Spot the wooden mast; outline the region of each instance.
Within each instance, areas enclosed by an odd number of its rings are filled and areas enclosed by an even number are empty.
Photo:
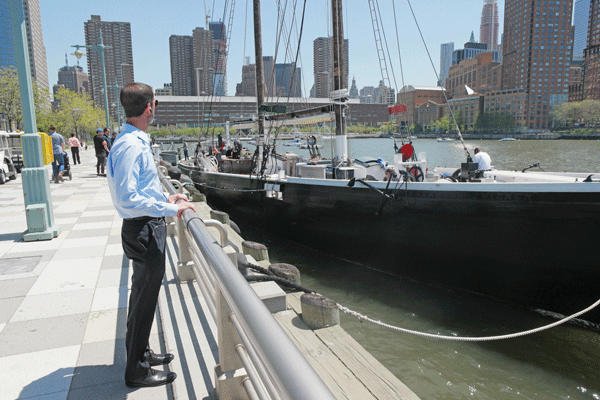
[[[344,102],[346,101],[348,95],[341,95],[342,89],[347,89],[346,85],[344,51],[345,53],[343,22],[343,13],[342,0],[331,0],[332,8],[333,71],[333,96],[330,96],[334,102],[334,109],[336,125],[336,134],[335,155],[337,163],[344,161],[348,157],[347,152],[345,106]]]
[[[261,8],[260,0],[253,0],[254,31],[255,51],[255,65],[256,85],[257,107],[257,119],[258,132],[257,145],[258,150],[257,165],[257,173],[260,173],[262,168],[264,145],[264,121],[265,117],[264,112],[260,111],[260,106],[264,104],[265,99],[265,88],[264,71],[262,51],[262,35],[260,6]]]

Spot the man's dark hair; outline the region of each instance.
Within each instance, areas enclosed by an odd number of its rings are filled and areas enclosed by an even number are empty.
[[[151,86],[141,83],[132,83],[125,86],[120,93],[120,101],[124,109],[127,118],[136,117],[142,115],[148,104],[152,103],[154,96],[153,91]]]
[[[109,130],[106,126],[103,131],[104,132],[110,131]]]
[[[75,135],[75,133],[71,133],[71,137],[74,137]]]
[[[56,130],[56,129],[54,125],[50,125],[49,130]]]

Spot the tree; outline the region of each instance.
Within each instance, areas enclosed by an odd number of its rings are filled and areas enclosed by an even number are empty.
[[[449,117],[445,115],[436,121],[432,124],[433,126],[443,133],[444,133],[448,132],[453,125],[452,124]]]
[[[23,119],[18,78],[18,74],[16,69],[4,67],[0,69],[0,112],[5,114],[8,120],[9,129],[14,125],[17,129],[21,128],[21,124]],[[32,85],[36,118],[41,114],[49,112],[49,94],[47,89],[41,87],[33,80]]]
[[[60,132],[64,134],[75,133],[78,137],[91,132],[104,125],[104,112],[101,108],[95,107],[88,94],[84,93],[77,93],[65,88],[61,88],[55,96],[55,100],[59,100],[60,104],[56,113],[52,114],[55,118],[55,125]]]
[[[17,70],[10,68],[4,67],[0,69],[0,113],[4,113],[8,121],[8,126],[10,130],[13,124],[18,128],[22,118],[22,114],[19,89]]]

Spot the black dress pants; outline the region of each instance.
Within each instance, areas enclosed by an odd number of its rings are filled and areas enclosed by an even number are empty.
[[[148,342],[153,322],[160,289],[165,269],[166,226],[163,218],[142,217],[133,219],[124,219],[121,234],[124,253],[132,262],[133,271],[131,291],[129,300],[126,337],[127,364],[124,378],[128,381],[139,379],[147,376],[150,366],[146,359],[145,354],[149,347]]]
[[[79,152],[79,147],[71,147],[73,163],[74,165],[79,164],[81,164]]]

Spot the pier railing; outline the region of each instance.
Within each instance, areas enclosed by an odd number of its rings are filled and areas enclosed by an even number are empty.
[[[203,221],[193,210],[185,210],[181,219],[176,219],[176,224],[179,252],[180,277],[187,271],[191,271],[208,305],[211,314],[216,322],[219,352],[219,363],[215,371],[215,386],[220,399],[284,399],[301,400],[317,399],[321,400],[334,399],[333,395],[284,331],[264,304],[237,269],[237,252],[228,244],[226,228],[218,221],[212,220]],[[159,167],[159,177],[167,193],[174,194],[181,190],[182,185],[166,176],[166,169]],[[208,230],[208,226],[218,227],[221,237],[217,242]]]

